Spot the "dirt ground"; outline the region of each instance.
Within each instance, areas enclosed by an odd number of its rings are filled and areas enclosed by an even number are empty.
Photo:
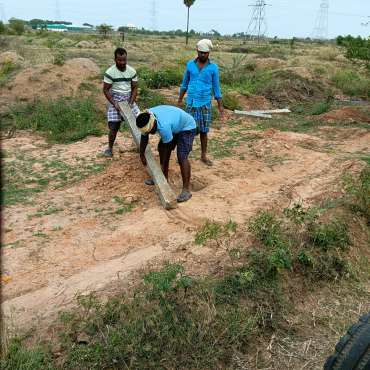
[[[305,133],[258,127],[259,119],[238,115],[226,110],[224,120],[216,123],[210,133],[209,153],[215,165],[209,168],[199,161],[199,138],[195,142],[191,157],[193,198],[170,211],[163,210],[153,188],[144,184],[147,175],[127,131],[119,132],[112,161],[100,156],[107,144],[107,137],[88,137],[72,144],[48,144],[42,136],[26,131],[16,131],[13,136],[2,141],[3,164],[18,173],[34,176],[40,183],[39,192],[33,194],[24,201],[3,208],[2,274],[2,308],[6,332],[10,335],[37,328],[46,328],[57,316],[60,311],[75,307],[77,296],[95,292],[103,298],[135,283],[137,273],[148,266],[159,266],[165,261],[181,262],[189,275],[203,275],[221,270],[228,253],[223,248],[198,247],[193,240],[197,231],[208,219],[224,223],[232,220],[242,225],[261,208],[281,209],[299,201],[307,206],[327,197],[333,197],[340,192],[339,184],[344,174],[359,173],[364,166],[363,157],[370,158],[370,130],[361,123],[370,122],[369,114],[352,106],[339,108],[311,118],[318,124],[315,128]],[[31,101],[36,98],[86,95],[96,96],[97,105],[104,110],[105,100],[101,92],[101,66],[90,58],[76,56],[61,66],[47,63],[34,66],[26,65],[0,92],[0,104],[3,108],[19,102]],[[332,349],[335,340],[326,332],[312,338],[302,327],[300,342],[288,343],[272,337],[269,345],[271,356],[280,364],[287,351],[299,353],[295,359],[288,358],[284,369],[322,369],[323,352],[320,340],[327,341],[322,345]],[[324,290],[321,298],[308,291],[298,311],[312,311],[312,324],[315,328],[315,317],[340,316],[349,311],[356,317],[367,304],[354,308],[351,302],[327,303]],[[279,68],[310,80],[314,78],[311,69],[280,59],[267,57],[257,59],[257,69]],[[162,66],[162,55],[151,56],[151,46],[137,41],[130,44],[134,61]],[[275,101],[259,95],[245,95],[233,92],[243,109],[270,109]],[[181,178],[179,168],[173,155],[170,167],[170,184],[177,193],[181,191]],[[171,105],[176,103],[178,87],[159,90]],[[180,58],[174,52],[168,57],[177,64],[194,51],[186,48]],[[222,61],[232,61],[233,54],[226,51],[217,55]],[[316,360],[306,366],[302,359],[308,354]],[[329,328],[336,339],[344,330]],[[160,45],[167,52],[167,40]],[[110,53],[113,45],[107,45]],[[232,46],[225,43],[224,48]]]
[[[199,254],[212,254],[212,250],[194,248],[194,232],[208,219],[225,222],[231,219],[242,224],[260,208],[273,207],[284,207],[297,200],[309,204],[316,198],[333,191],[333,187],[344,172],[358,172],[362,164],[348,156],[354,152],[370,152],[370,132],[361,129],[353,130],[351,134],[329,144],[336,146],[336,151],[319,150],[328,146],[328,141],[318,136],[279,131],[271,129],[264,131],[247,131],[251,140],[237,148],[239,157],[216,159],[213,167],[206,167],[197,159],[198,143],[195,148],[192,162],[193,198],[172,211],[164,211],[153,189],[144,185],[146,173],[140,162],[127,133],[119,137],[115,158],[109,162],[105,170],[72,185],[46,191],[35,197],[31,204],[21,204],[4,208],[5,228],[3,236],[3,309],[8,325],[26,328],[34,323],[34,318],[47,319],[58,311],[72,305],[77,294],[98,290],[115,281],[125,280],[130,272],[141,267],[151,260],[186,260]],[[18,133],[15,137],[3,142],[3,148],[9,155],[6,160],[17,153],[18,148],[34,157],[51,157],[55,155],[67,162],[78,156],[93,161],[106,144],[106,137],[90,137],[78,143],[67,145],[54,145],[46,150],[42,138],[26,133]],[[172,157],[170,178],[172,187],[178,192],[181,184],[178,166]],[[132,205],[132,211],[119,214],[115,200],[118,196]],[[211,139],[223,138],[230,128],[225,124],[218,130],[214,130]],[[239,129],[247,128],[252,123],[248,118],[239,121]]]

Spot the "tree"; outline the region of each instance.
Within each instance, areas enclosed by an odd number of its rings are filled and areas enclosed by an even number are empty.
[[[25,25],[26,21],[20,19],[12,18],[9,21],[9,27],[19,35],[23,34],[25,30]]]
[[[113,27],[110,25],[106,24],[102,24],[98,26],[97,25],[97,29],[100,34],[102,34],[104,38],[106,38],[108,34],[112,32],[113,31]]]
[[[189,18],[190,8],[195,2],[195,0],[184,0],[184,4],[187,8],[187,23],[186,40],[186,45],[188,45],[189,32]]]
[[[0,34],[4,34],[6,31],[6,27],[2,21],[0,21]]]

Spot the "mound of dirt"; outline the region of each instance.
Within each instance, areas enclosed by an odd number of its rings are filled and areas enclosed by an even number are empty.
[[[10,63],[17,64],[18,64],[24,61],[24,59],[14,51],[8,51],[0,54],[0,64]]]
[[[286,68],[273,71],[270,79],[265,82],[259,87],[258,92],[259,94],[264,96],[275,105],[278,106],[315,99],[319,100],[319,99],[323,98],[325,88],[320,81],[314,80],[305,67],[295,67],[293,68]]]
[[[97,47],[95,43],[94,42],[86,41],[83,40],[83,41],[78,42],[76,45],[76,47],[81,48],[95,48]]]
[[[334,110],[323,114],[319,116],[318,115],[318,119],[323,122],[331,123],[340,122],[347,122],[351,123],[358,122],[363,122],[370,123],[370,114],[366,113],[360,109],[355,107],[342,107],[344,108]]]
[[[10,104],[16,101],[32,101],[36,99],[44,99],[55,98],[63,96],[74,96],[78,91],[80,84],[88,80],[89,83],[100,84],[100,81],[90,79],[99,75],[100,73],[99,67],[91,60],[86,58],[76,58],[67,61],[64,65],[60,66],[51,64],[47,64],[40,66],[26,68],[17,74],[11,84],[7,85],[7,89],[2,89],[0,96],[0,101]]]

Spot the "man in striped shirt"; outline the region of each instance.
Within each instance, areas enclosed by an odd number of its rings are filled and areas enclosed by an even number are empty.
[[[108,157],[113,157],[113,145],[115,141],[117,133],[120,127],[122,121],[122,117],[119,112],[118,102],[127,101],[131,107],[134,115],[137,117],[140,111],[136,103],[137,92],[138,88],[137,83],[138,80],[136,70],[127,64],[127,53],[125,49],[121,48],[117,48],[114,53],[115,63],[105,72],[103,82],[103,92],[109,103],[107,112],[107,116],[109,131],[108,137],[109,141],[109,147],[104,151],[104,155]]]

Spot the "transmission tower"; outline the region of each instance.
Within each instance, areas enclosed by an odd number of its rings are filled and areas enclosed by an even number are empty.
[[[253,7],[252,14],[247,30],[247,35],[251,35],[253,39],[257,39],[259,44],[261,38],[266,34],[267,30],[266,9],[265,9],[267,5],[264,0],[256,0],[255,4],[248,5]]]
[[[60,10],[59,1],[57,0],[55,0],[55,20],[57,21],[61,21],[61,14]]]
[[[313,33],[313,39],[321,40],[325,40],[328,39],[328,22],[329,0],[321,0],[320,8],[318,12]]]
[[[157,30],[157,12],[156,1],[154,0],[152,0],[151,13],[151,27],[153,31]]]

